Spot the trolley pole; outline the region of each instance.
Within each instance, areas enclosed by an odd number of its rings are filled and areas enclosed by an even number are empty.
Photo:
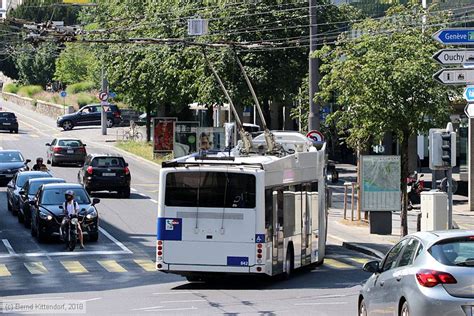
[[[319,116],[320,110],[318,102],[314,102],[314,96],[318,91],[318,87],[320,79],[319,66],[319,58],[312,58],[311,56],[317,49],[317,36],[318,32],[317,19],[317,0],[309,0],[310,29],[310,45],[309,68],[309,106],[308,127],[308,131],[320,129],[320,121]]]

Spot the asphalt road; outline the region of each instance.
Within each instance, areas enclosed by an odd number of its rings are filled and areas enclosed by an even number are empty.
[[[7,312],[9,303],[37,301],[79,301],[89,314],[148,314],[152,313],[206,315],[212,314],[221,315],[355,315],[357,311],[357,296],[360,284],[369,276],[361,270],[361,265],[370,258],[335,245],[328,245],[328,255],[323,266],[308,268],[300,271],[290,280],[239,278],[215,284],[189,283],[182,277],[155,272],[154,267],[154,258],[156,234],[156,211],[158,168],[149,162],[126,156],[132,175],[132,195],[130,199],[120,199],[111,194],[96,194],[102,200],[98,207],[101,230],[98,243],[86,243],[86,249],[66,252],[63,245],[56,241],[40,245],[7,209],[5,187],[0,188],[0,304],[0,310]],[[114,152],[113,144],[98,142],[100,128],[81,128],[66,133],[55,127],[54,120],[2,101],[2,108],[16,112],[20,122],[20,134],[0,133],[0,147],[7,149],[19,149],[30,160],[45,155],[46,148],[44,144],[59,136],[79,137],[86,143],[88,152]],[[51,167],[52,174],[72,182],[77,182],[77,167]],[[115,133],[117,129],[111,129],[108,133]]]

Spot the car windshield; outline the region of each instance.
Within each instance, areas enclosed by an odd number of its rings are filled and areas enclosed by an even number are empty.
[[[14,113],[4,112],[0,112],[0,118],[14,118],[16,117]]]
[[[23,156],[18,152],[0,152],[0,163],[19,162],[23,162],[24,160]]]
[[[122,158],[118,157],[97,157],[95,158],[94,158],[91,165],[94,167],[100,167],[98,168],[105,167],[124,167],[124,161]]]
[[[429,249],[429,253],[439,262],[445,265],[452,266],[465,266],[474,267],[474,235],[469,237],[465,237],[445,240],[438,243],[434,245]]]
[[[256,181],[255,176],[247,174],[243,174],[220,172],[177,172],[168,174],[166,180],[165,203],[168,206],[195,207],[224,208],[255,208],[255,203]]]
[[[65,200],[65,193],[67,190],[71,190],[75,193],[74,200],[79,204],[90,204],[90,200],[86,192],[83,188],[57,188],[55,189],[45,189],[42,194],[41,201],[41,205],[61,205]]]
[[[79,140],[59,140],[58,142],[58,146],[71,147],[78,147],[82,146],[82,142]]]
[[[31,195],[35,195],[39,189],[41,185],[49,183],[61,183],[66,181],[56,180],[58,179],[54,180],[45,179],[44,181],[37,181],[31,182],[29,187],[28,194]]]
[[[43,173],[32,173],[34,174],[28,173],[19,173],[16,181],[16,185],[19,187],[23,187],[25,184],[29,179],[38,178],[47,178],[52,177],[50,173],[45,172]]]

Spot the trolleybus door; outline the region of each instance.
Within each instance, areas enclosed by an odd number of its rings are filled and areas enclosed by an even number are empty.
[[[284,245],[283,206],[283,189],[273,190],[273,227],[276,227],[273,231],[273,267],[273,275],[283,273],[284,251],[283,247]]]

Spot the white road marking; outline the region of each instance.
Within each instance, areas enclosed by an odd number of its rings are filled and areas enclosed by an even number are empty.
[[[125,252],[130,254],[133,253],[130,249],[129,249],[122,243],[115,238],[104,229],[101,227],[99,227],[100,232],[103,234],[109,239],[113,242]]]
[[[146,195],[141,193],[139,193],[137,194],[143,197],[148,198],[150,197]]]
[[[152,295],[174,295],[191,294],[200,294],[200,292],[188,291],[186,292],[179,291],[175,292],[160,292],[152,293]]]
[[[99,297],[97,297],[99,298],[94,298],[83,300],[80,301],[82,302],[87,302],[99,300],[103,299]]]
[[[138,311],[147,310],[156,309],[164,307],[165,306],[156,306],[152,307],[148,307],[135,309],[132,309],[132,311]]]
[[[193,310],[197,310],[197,308],[195,307],[191,307],[189,308],[183,308],[167,309],[160,309],[146,310],[143,311],[147,312],[162,312],[179,311]]]
[[[321,302],[319,303],[297,303],[293,305],[298,306],[304,306],[321,305],[335,305],[346,304],[349,302]]]
[[[64,299],[64,297],[39,297],[35,296],[37,297],[27,298],[20,299],[8,300],[2,300],[2,303],[6,303],[22,301],[36,300],[41,299],[47,300],[60,299]]]
[[[88,251],[66,252],[43,252],[27,253],[23,253],[19,254],[17,253],[13,255],[12,254],[8,254],[0,255],[0,258],[19,257],[42,257],[69,256],[73,256],[96,255],[112,255],[125,254],[129,254],[133,253],[129,250],[130,251]]]
[[[168,301],[163,301],[159,303],[165,304],[170,303],[170,304],[173,303],[186,303],[199,302],[203,302],[207,300],[199,299],[195,299],[197,300],[184,300]]]
[[[137,192],[138,191],[134,188],[131,188],[132,193],[133,192]]]
[[[158,201],[154,200],[155,199],[150,199],[150,201],[156,204],[158,204]]]
[[[9,239],[2,239],[2,241],[7,250],[10,255],[16,255],[16,253],[8,240]]]

